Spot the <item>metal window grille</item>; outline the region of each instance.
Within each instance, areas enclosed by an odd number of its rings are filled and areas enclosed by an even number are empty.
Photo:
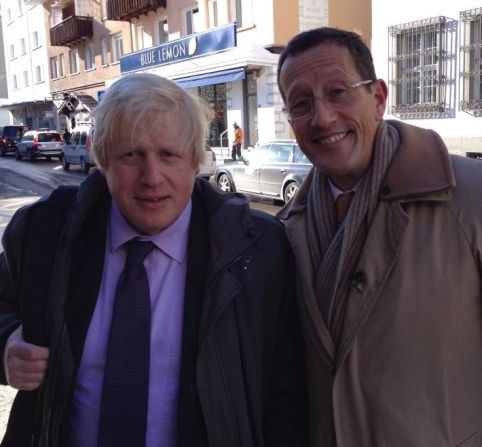
[[[470,10],[460,12],[461,34],[460,61],[460,102],[459,109],[477,117],[482,116],[482,13],[482,7]]]
[[[403,119],[419,119],[455,117],[455,104],[457,29],[457,21],[452,20],[445,17],[436,17],[389,27],[389,107],[390,113]]]

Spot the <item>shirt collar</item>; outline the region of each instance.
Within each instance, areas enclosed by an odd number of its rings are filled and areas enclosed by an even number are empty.
[[[334,202],[341,195],[345,193],[351,192],[355,192],[358,186],[358,183],[352,188],[349,190],[343,190],[336,186],[333,181],[329,177],[328,180],[329,186],[333,197]]]
[[[192,208],[192,203],[190,199],[184,210],[172,224],[160,232],[150,236],[142,235],[137,232],[128,222],[121,213],[116,204],[112,200],[111,204],[109,230],[110,234],[110,252],[113,253],[128,241],[134,238],[145,241],[151,241],[162,251],[171,258],[180,263],[184,261],[187,251],[189,226]]]

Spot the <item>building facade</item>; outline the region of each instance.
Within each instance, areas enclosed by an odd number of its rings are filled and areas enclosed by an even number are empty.
[[[424,2],[408,0],[400,4],[378,0],[373,0],[373,37],[372,48],[377,75],[387,81],[389,88],[387,118],[403,120],[424,127],[433,129],[441,135],[451,152],[466,155],[482,157],[482,2],[462,0],[458,2],[428,0]]]
[[[4,50],[6,65],[5,75],[8,87],[8,98],[2,106],[2,110],[9,110],[11,124],[23,124],[32,129],[55,127],[56,118],[53,109],[50,95],[48,71],[46,66],[48,42],[45,28],[46,12],[43,7],[25,0],[1,0]]]
[[[208,143],[213,146],[228,148],[233,136],[233,123],[237,122],[243,129],[245,137],[244,146],[249,147],[261,141],[292,136],[291,129],[281,111],[282,103],[276,81],[276,73],[279,54],[289,40],[300,31],[323,25],[335,26],[356,31],[369,43],[371,39],[371,0],[365,0],[146,0],[0,0],[7,16],[5,47],[9,85],[9,107],[15,122],[26,124],[29,128],[48,127],[70,130],[78,124],[90,121],[90,112],[109,85],[121,76],[136,72],[151,72],[174,80],[207,101],[215,112]],[[35,120],[28,112],[35,103],[38,109]]]

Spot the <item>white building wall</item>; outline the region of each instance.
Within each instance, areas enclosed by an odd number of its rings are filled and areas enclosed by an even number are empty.
[[[372,4],[373,22],[373,29],[371,47],[377,76],[388,81],[389,68],[388,59],[390,41],[388,35],[388,27],[439,16],[444,16],[458,21],[461,11],[482,7],[482,0],[477,1],[469,0],[460,0],[456,2],[449,0],[405,0],[401,2],[397,2],[382,0],[373,0]],[[482,118],[477,118],[465,112],[457,110],[455,118],[428,119],[418,120],[403,120],[408,123],[435,130],[440,134],[448,146],[451,152],[463,154],[468,151],[475,151],[482,152]],[[457,51],[456,80],[456,105],[460,101],[459,65],[460,28],[459,28]],[[387,114],[385,118],[398,119]]]
[[[22,15],[18,15],[15,2],[7,0],[1,0],[4,14],[4,46],[6,61],[9,102],[14,103],[38,100],[43,100],[50,96],[49,87],[49,72],[46,40],[46,33],[44,15],[44,9],[42,5],[28,6],[22,3]],[[36,66],[41,66],[42,76],[42,82],[36,82]],[[11,11],[12,22],[8,23],[5,18],[5,12],[9,7]],[[12,83],[14,73],[17,77],[18,88],[14,89]],[[21,54],[21,38],[25,39],[25,54]],[[24,86],[24,70],[28,73],[28,86]],[[15,58],[11,59],[10,50],[12,44],[15,48]],[[34,45],[34,31],[38,37],[38,45]]]

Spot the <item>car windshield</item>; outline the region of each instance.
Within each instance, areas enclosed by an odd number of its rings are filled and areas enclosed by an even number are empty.
[[[5,127],[4,130],[4,136],[8,138],[21,138],[23,132],[21,128],[13,127]]]
[[[61,138],[60,134],[56,133],[41,133],[43,134],[38,134],[38,142],[58,142],[62,141]]]

